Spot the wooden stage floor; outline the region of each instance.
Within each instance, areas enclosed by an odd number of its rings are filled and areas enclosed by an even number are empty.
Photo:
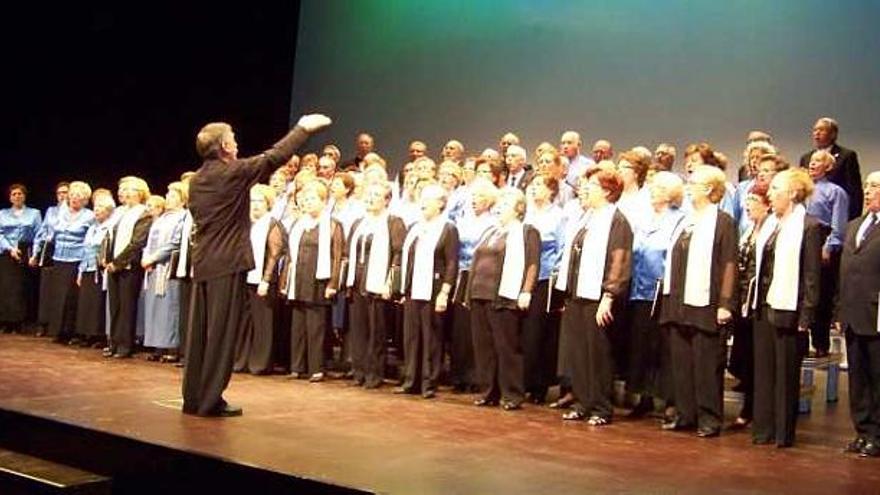
[[[698,439],[690,433],[660,432],[655,419],[628,420],[619,414],[614,424],[597,430],[581,422],[563,423],[558,412],[534,405],[517,412],[472,407],[470,395],[455,395],[443,389],[435,400],[393,395],[390,387],[369,391],[354,387],[344,380],[314,384],[274,377],[234,376],[226,396],[229,401],[244,407],[244,417],[224,419],[190,417],[179,413],[181,369],[141,360],[104,360],[96,350],[66,347],[29,336],[0,335],[0,408],[24,412],[154,444],[329,483],[383,493],[441,494],[688,493],[737,494],[741,493],[860,494],[880,493],[880,460],[862,459],[840,452],[853,433],[849,424],[845,373],[841,383],[841,402],[827,405],[816,398],[811,416],[800,416],[797,445],[791,449],[752,445],[748,432],[726,433],[716,439]]]

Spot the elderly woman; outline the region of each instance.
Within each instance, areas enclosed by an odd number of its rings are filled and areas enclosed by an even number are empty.
[[[404,299],[403,316],[404,365],[402,386],[395,390],[399,393],[416,393],[420,391],[423,398],[428,399],[435,397],[442,367],[442,332],[452,289],[458,273],[459,238],[457,230],[444,214],[447,193],[444,187],[439,185],[428,185],[421,191],[420,200],[423,219],[411,228],[403,244],[401,271],[402,293]]]
[[[722,161],[722,155],[714,151],[712,147],[707,143],[702,143],[690,144],[685,151],[685,167],[688,177],[697,166],[704,165],[708,165],[719,169],[723,173],[726,167],[725,162]],[[730,216],[735,216],[735,194],[736,190],[734,186],[725,180],[723,195],[719,203],[719,208]],[[691,201],[685,201],[683,207],[688,211],[691,207]]]
[[[743,428],[749,425],[753,418],[754,382],[754,343],[753,326],[748,298],[748,294],[753,291],[752,280],[755,274],[755,248],[758,235],[770,212],[770,203],[767,195],[768,185],[753,182],[746,199],[746,212],[750,227],[740,238],[738,257],[739,302],[741,310],[735,317],[734,336],[728,369],[740,382],[733,389],[744,394],[741,411],[733,423],[732,428]]]
[[[0,301],[0,325],[3,331],[18,332],[27,316],[29,303],[28,296],[29,281],[26,265],[37,232],[41,223],[41,216],[39,210],[25,206],[27,190],[23,184],[13,184],[8,190],[11,207],[0,210],[0,287],[4,287],[4,294]]]
[[[144,204],[150,194],[146,182],[136,177],[127,177],[120,182],[119,195],[123,202],[117,211],[119,216],[111,235],[113,240],[110,252],[110,260],[107,264],[110,323],[110,345],[104,353],[104,357],[127,358],[132,354],[138,317],[138,298],[143,280],[144,272],[140,262],[153,219]]]
[[[77,335],[83,346],[91,345],[100,347],[106,340],[105,326],[106,292],[102,262],[109,245],[110,218],[116,206],[111,195],[101,195],[93,194],[93,208],[96,222],[89,227],[84,240],[85,253],[78,267],[78,272],[76,282],[79,289],[79,294],[75,327]]]
[[[485,233],[476,247],[470,272],[468,293],[471,312],[471,327],[477,367],[483,392],[473,403],[478,406],[498,405],[500,399],[502,408],[509,411],[519,409],[524,399],[523,380],[523,357],[519,339],[521,320],[530,304],[538,275],[540,262],[540,235],[534,227],[521,223],[526,207],[525,195],[519,189],[507,188],[502,191],[495,207],[499,222]]]
[[[301,193],[300,202],[303,214],[293,227],[289,235],[285,290],[288,300],[292,302],[291,335],[291,378],[309,377],[312,382],[322,381],[324,377],[324,341],[332,301],[340,286],[340,269],[343,257],[345,238],[343,225],[333,218],[326,207],[328,191],[324,184],[316,181],[306,185]]]
[[[278,313],[277,294],[278,290],[277,275],[279,263],[283,258],[287,250],[287,235],[281,223],[270,214],[275,197],[275,190],[269,186],[257,184],[250,188],[250,202],[249,213],[251,222],[250,241],[255,263],[255,267],[247,273],[246,278],[250,315],[237,339],[233,370],[237,372],[247,371],[256,375],[271,373]]]
[[[524,379],[525,391],[530,401],[536,404],[545,403],[548,388],[554,380],[556,368],[559,324],[558,311],[552,305],[552,284],[562,255],[565,236],[565,218],[562,213],[562,209],[554,203],[560,183],[556,178],[546,173],[539,173],[532,178],[526,189],[527,203],[526,214],[523,222],[535,228],[541,237],[540,265],[538,278],[529,307],[523,321],[523,328],[521,338],[524,356]]]
[[[776,148],[766,141],[753,141],[748,144],[743,154],[743,164],[740,170],[745,172],[745,177],[741,177],[739,182],[736,187],[734,207],[734,217],[737,222],[739,235],[742,237],[750,227],[748,216],[746,211],[749,192],[756,181],[762,156],[778,154]]]
[[[476,177],[480,177],[490,181],[498,188],[503,188],[506,182],[508,171],[506,164],[498,160],[485,156],[481,156],[476,162],[475,173]]]
[[[180,343],[179,329],[180,311],[180,281],[172,276],[172,253],[179,252],[186,213],[184,208],[187,201],[187,189],[181,182],[174,182],[169,185],[164,201],[163,213],[152,222],[147,241],[141,257],[141,267],[145,270],[144,291],[144,316],[145,326],[144,347],[153,348],[153,353],[149,355],[148,360],[167,362],[177,362]]]
[[[616,205],[620,212],[624,214],[634,233],[641,229],[641,224],[649,219],[653,212],[648,189],[644,187],[648,170],[650,165],[650,159],[645,159],[634,151],[628,151],[620,154],[617,168],[623,182],[623,191]]]
[[[835,157],[826,150],[818,150],[812,153],[808,170],[815,186],[813,193],[805,204],[807,213],[820,222],[824,241],[822,249],[822,271],[820,279],[820,296],[815,318],[815,323],[811,328],[811,345],[817,357],[827,356],[830,348],[830,327],[832,322],[833,302],[836,295],[840,268],[840,259],[848,219],[849,205],[849,197],[844,189],[826,178],[835,165]]]
[[[820,294],[821,251],[823,242],[822,227],[819,221],[806,213],[804,203],[813,191],[814,185],[807,172],[801,168],[780,172],[770,183],[769,198],[774,213],[761,227],[755,246],[755,289],[750,303],[754,314],[755,382],[753,444],[765,444],[775,442],[778,448],[790,447],[794,443],[798,399],[800,390],[800,371],[801,355],[798,342],[815,322],[815,316]]]
[[[657,171],[653,176],[648,186],[651,214],[634,234],[632,265],[632,280],[627,314],[621,327],[625,329],[627,360],[626,384],[628,392],[639,395],[639,400],[629,415],[636,418],[654,410],[654,398],[662,399],[670,408],[673,400],[669,338],[668,328],[660,329],[656,323],[658,315],[656,302],[658,287],[663,277],[667,251],[675,229],[683,219],[683,215],[679,209],[683,199],[683,183],[679,175],[666,171]]]
[[[450,359],[450,367],[451,381],[455,391],[463,392],[476,385],[473,343],[470,321],[470,310],[468,306],[467,288],[475,249],[478,243],[489,228],[495,224],[496,218],[491,211],[497,198],[498,190],[488,179],[475,179],[468,188],[470,204],[459,218],[456,225],[459,239],[458,264],[458,276],[454,285]]]
[[[406,227],[401,219],[389,213],[388,206],[391,196],[390,188],[387,183],[374,182],[366,185],[364,190],[366,215],[354,223],[348,242],[348,267],[345,284],[350,291],[352,369],[355,383],[371,389],[381,387],[384,377],[387,332],[386,325],[386,314],[389,310],[390,300],[396,288],[395,283],[399,285],[399,271],[402,245],[406,235]]]
[[[663,284],[660,325],[670,325],[676,416],[663,422],[663,429],[672,430],[697,427],[697,435],[702,438],[715,437],[720,434],[723,417],[723,374],[726,355],[722,330],[731,322],[734,309],[735,297],[737,235],[734,220],[726,213],[719,211],[718,204],[724,196],[726,188],[726,177],[720,169],[705,165],[696,165],[691,169],[687,189],[691,202],[691,208],[672,236],[672,245],[667,254]]]
[[[365,214],[362,203],[353,198],[355,183],[351,173],[342,172],[336,174],[330,185],[330,194],[332,198],[331,214],[343,227],[344,238],[347,240],[354,222]],[[347,327],[346,321],[347,306],[344,294],[340,292],[334,298],[331,321],[332,328],[337,336],[341,336]]]
[[[548,144],[549,147],[537,157],[536,164],[536,172],[546,174],[556,179],[559,185],[559,189],[557,193],[554,197],[554,204],[564,209],[575,199],[576,194],[573,188],[565,181],[566,173],[566,166],[563,162],[563,158],[553,147]]]
[[[56,185],[55,190],[57,203],[46,210],[41,224],[34,239],[32,253],[28,263],[32,267],[39,267],[40,273],[37,320],[39,327],[36,333],[38,337],[45,335],[46,327],[48,325],[50,308],[52,306],[50,302],[51,297],[48,282],[51,278],[50,274],[52,267],[52,251],[54,247],[54,227],[58,220],[59,213],[67,208],[69,182],[61,182]]]
[[[589,417],[588,423],[592,426],[601,426],[611,422],[613,410],[612,402],[613,366],[611,343],[608,330],[624,308],[631,275],[631,263],[633,236],[626,218],[615,206],[623,188],[622,178],[616,172],[594,169],[580,183],[588,212],[571,241],[565,247],[556,288],[566,293],[565,308],[562,319],[562,332],[569,336],[566,340],[572,387],[575,403],[574,408],[562,416],[567,420],[581,420]]]
[[[74,328],[76,317],[77,300],[79,292],[76,282],[78,265],[86,255],[84,240],[87,232],[95,220],[93,212],[86,208],[92,192],[88,184],[78,181],[70,183],[67,207],[59,211],[57,220],[53,228],[54,248],[52,256],[52,266],[47,283],[50,296],[48,300],[48,334],[58,342],[80,343],[74,336]]]
[[[455,162],[446,161],[441,163],[438,170],[437,179],[442,188],[444,189],[446,197],[444,213],[446,218],[453,221],[462,215],[462,211],[467,205],[467,192],[466,188],[460,188],[462,175],[461,167]]]

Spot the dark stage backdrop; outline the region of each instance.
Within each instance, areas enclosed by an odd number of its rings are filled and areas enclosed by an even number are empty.
[[[596,138],[610,138],[617,150],[669,140],[682,149],[686,143],[706,139],[738,165],[748,129],[769,130],[792,161],[810,147],[809,131],[817,116],[832,115],[841,123],[840,143],[859,151],[864,171],[880,169],[880,66],[877,57],[880,52],[880,2],[873,0],[739,0],[718,2],[634,0],[607,1],[529,0],[455,0],[435,1],[307,0],[302,3],[291,118],[306,110],[322,110],[336,118],[336,124],[323,140],[341,144],[346,157],[353,154],[354,133],[364,129],[374,134],[378,151],[388,157],[396,169],[405,159],[408,140],[426,139],[431,156],[437,156],[444,141],[458,137],[472,153],[496,145],[503,131],[515,131],[530,151],[543,139],[556,144],[563,129],[579,130],[588,148]]]
[[[42,208],[48,204],[55,181],[78,179],[115,190],[117,178],[134,173],[147,179],[155,193],[164,194],[166,185],[182,172],[199,166],[194,147],[195,134],[204,123],[216,120],[228,121],[235,127],[242,154],[257,153],[268,147],[287,130],[299,8],[297,1],[281,0],[252,3],[158,2],[93,5],[87,2],[60,3],[20,2],[6,9],[0,21],[0,41],[3,47],[2,129],[0,133],[0,203],[6,206],[6,186],[13,181],[22,181],[33,190],[28,202]]]

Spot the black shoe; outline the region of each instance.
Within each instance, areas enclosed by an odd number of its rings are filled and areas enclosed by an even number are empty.
[[[303,378],[306,376],[302,373],[296,372],[292,372],[287,375],[286,376],[287,379],[294,380]]]
[[[648,397],[643,397],[640,401],[629,413],[626,417],[633,418],[639,418],[643,417],[652,412],[653,412],[654,408],[653,399]]]
[[[228,404],[226,404],[217,411],[215,415],[221,417],[231,417],[242,416],[244,410],[240,407]]]
[[[702,427],[697,430],[697,436],[700,438],[712,438],[720,436],[720,429],[716,427]]]
[[[666,418],[661,425],[661,429],[667,431],[672,431],[683,430],[687,429],[692,428],[693,425],[684,423],[678,418]]]
[[[755,445],[767,445],[774,442],[773,441],[773,440],[769,438],[753,437],[752,442]]]
[[[401,386],[397,387],[395,387],[392,391],[393,394],[414,394],[415,390],[411,388],[408,388]]]
[[[483,397],[474,400],[473,405],[480,407],[487,407],[498,406],[499,404],[498,399],[491,399]]]
[[[510,411],[519,410],[523,407],[522,406],[520,402],[512,401],[505,401],[501,403],[501,408],[506,411]]]
[[[128,359],[132,357],[131,353],[125,353],[118,352],[111,355],[115,359]]]
[[[577,409],[573,409],[563,414],[562,417],[563,420],[572,421],[581,421],[586,419],[586,413],[582,411]]]
[[[573,395],[568,394],[553,402],[547,407],[554,409],[566,409],[570,407],[575,401]]]
[[[728,428],[730,430],[740,430],[748,428],[751,424],[753,420],[738,416],[735,420]]]
[[[876,457],[880,456],[880,444],[870,441],[868,441],[859,453],[860,457]]]
[[[868,442],[865,438],[861,437],[857,437],[845,446],[842,452],[848,453],[852,453],[859,454]]]
[[[426,390],[421,394],[423,399],[431,399],[435,398],[436,394],[437,393],[433,390]]]

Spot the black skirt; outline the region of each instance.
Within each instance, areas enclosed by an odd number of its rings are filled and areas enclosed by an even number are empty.
[[[101,286],[101,275],[98,273],[96,281],[96,272],[87,272],[82,274],[82,281],[79,290],[75,328],[77,334],[89,337],[101,337],[106,335],[105,326],[106,298]]]
[[[15,261],[7,252],[0,256],[0,287],[3,287],[4,294],[0,299],[0,322],[17,324],[23,322],[27,314],[27,299],[26,295],[27,283],[27,269],[23,263]]]
[[[42,325],[48,325],[51,311],[50,307],[50,303],[52,296],[50,288],[51,284],[52,274],[54,267],[49,266],[40,268],[39,283],[38,306],[37,322]]]
[[[48,334],[55,337],[72,332],[75,323],[78,291],[76,284],[76,278],[78,266],[78,262],[60,262],[56,261],[46,277],[45,282],[48,298],[45,302],[48,320]],[[41,312],[44,301],[41,297]]]

